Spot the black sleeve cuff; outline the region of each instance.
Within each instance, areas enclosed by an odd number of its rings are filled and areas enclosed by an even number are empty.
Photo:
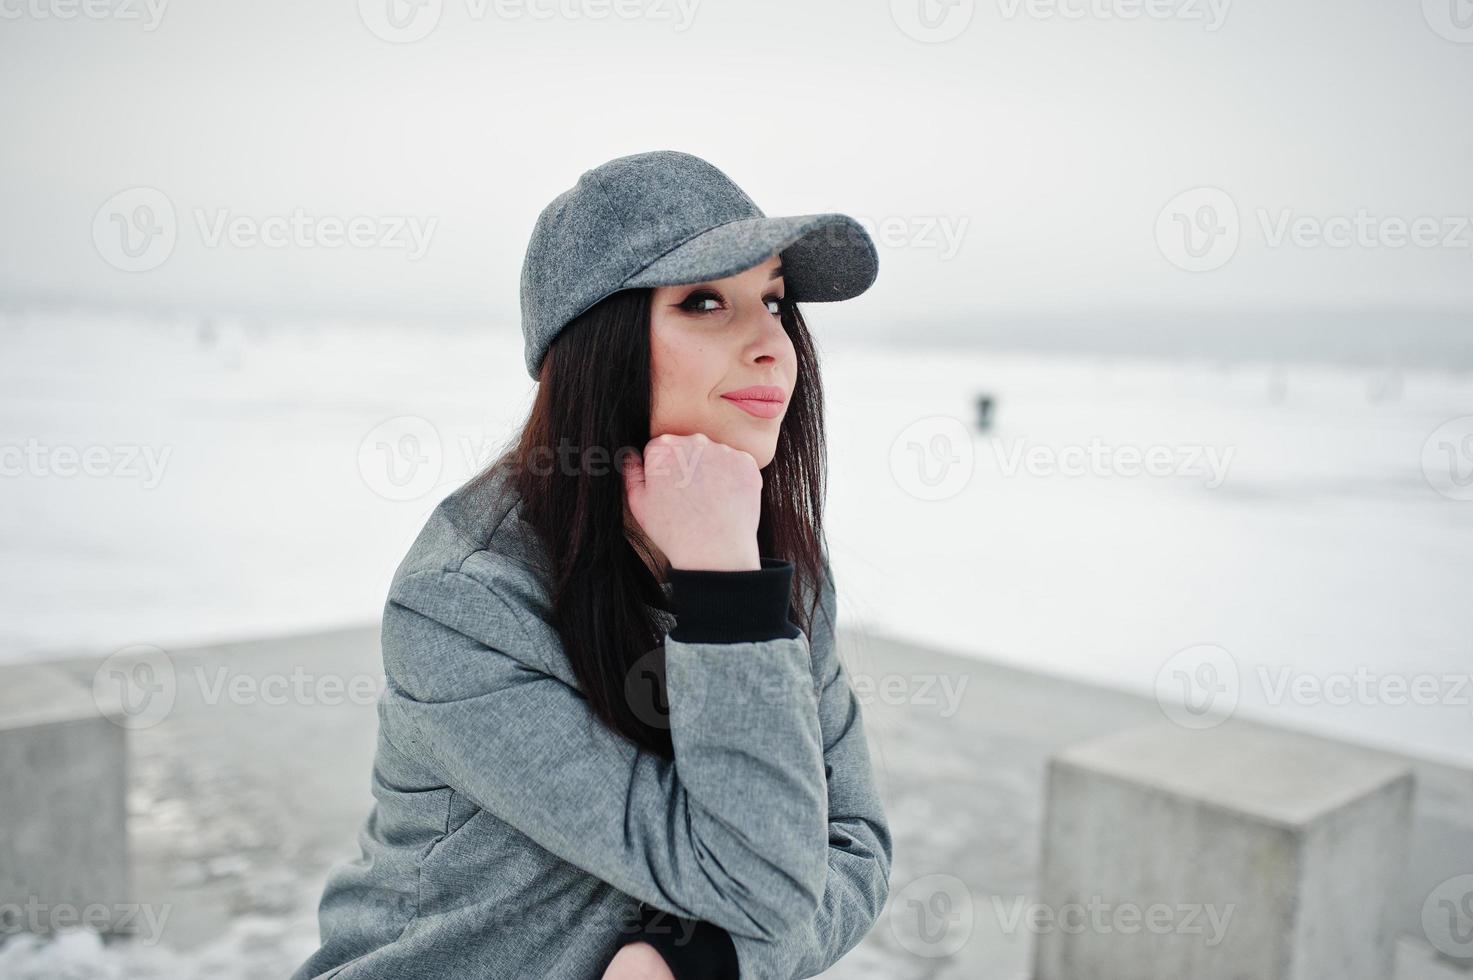
[[[776,638],[797,638],[802,632],[788,619],[794,566],[791,561],[761,556],[758,570],[722,571],[670,568],[667,573],[672,587],[671,601],[677,622],[668,635],[678,641],[692,643],[725,643],[761,641]]]
[[[682,918],[647,905],[641,909],[639,929],[626,935],[620,946],[642,941],[650,943],[663,958],[676,980],[739,980],[739,965],[735,947],[727,931],[709,922]]]

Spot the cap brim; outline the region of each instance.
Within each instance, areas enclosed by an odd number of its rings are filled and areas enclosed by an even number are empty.
[[[714,227],[684,242],[626,280],[621,288],[665,286],[709,281],[731,276],[757,265],[776,253],[781,256],[786,298],[798,302],[828,302],[849,299],[865,292],[877,277],[878,255],[870,235],[858,221],[844,214],[823,214],[743,219]]]

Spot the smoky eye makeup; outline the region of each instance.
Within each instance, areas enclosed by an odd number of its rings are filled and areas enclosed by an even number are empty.
[[[683,300],[676,304],[676,308],[695,314],[715,312],[724,307],[724,299],[712,289],[700,289],[694,291]],[[763,298],[764,305],[769,306],[769,313],[779,315],[785,307],[785,296],[770,294]],[[777,308],[772,310],[772,304],[777,304]],[[709,305],[710,301],[714,301],[716,306]]]
[[[720,308],[721,300],[720,296],[712,290],[703,289],[694,291],[681,302],[677,304],[677,307],[688,312],[697,313],[712,312]],[[715,301],[717,305],[713,307],[706,304],[711,300]]]

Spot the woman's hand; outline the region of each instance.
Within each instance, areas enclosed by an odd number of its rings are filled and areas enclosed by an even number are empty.
[[[676,980],[663,958],[652,945],[646,942],[633,942],[621,947],[602,975],[602,980]]]
[[[642,459],[631,452],[625,460],[623,473],[628,507],[645,535],[655,544],[672,567],[693,570],[755,570],[761,567],[756,538],[761,508],[762,475],[753,455],[698,434],[688,435],[663,434],[647,442]]]

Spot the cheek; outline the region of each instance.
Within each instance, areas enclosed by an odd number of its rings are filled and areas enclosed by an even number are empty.
[[[684,434],[695,431],[705,431],[712,411],[711,399],[723,376],[722,353],[716,345],[700,337],[695,331],[655,325],[651,332],[652,412],[652,437],[666,431]]]

